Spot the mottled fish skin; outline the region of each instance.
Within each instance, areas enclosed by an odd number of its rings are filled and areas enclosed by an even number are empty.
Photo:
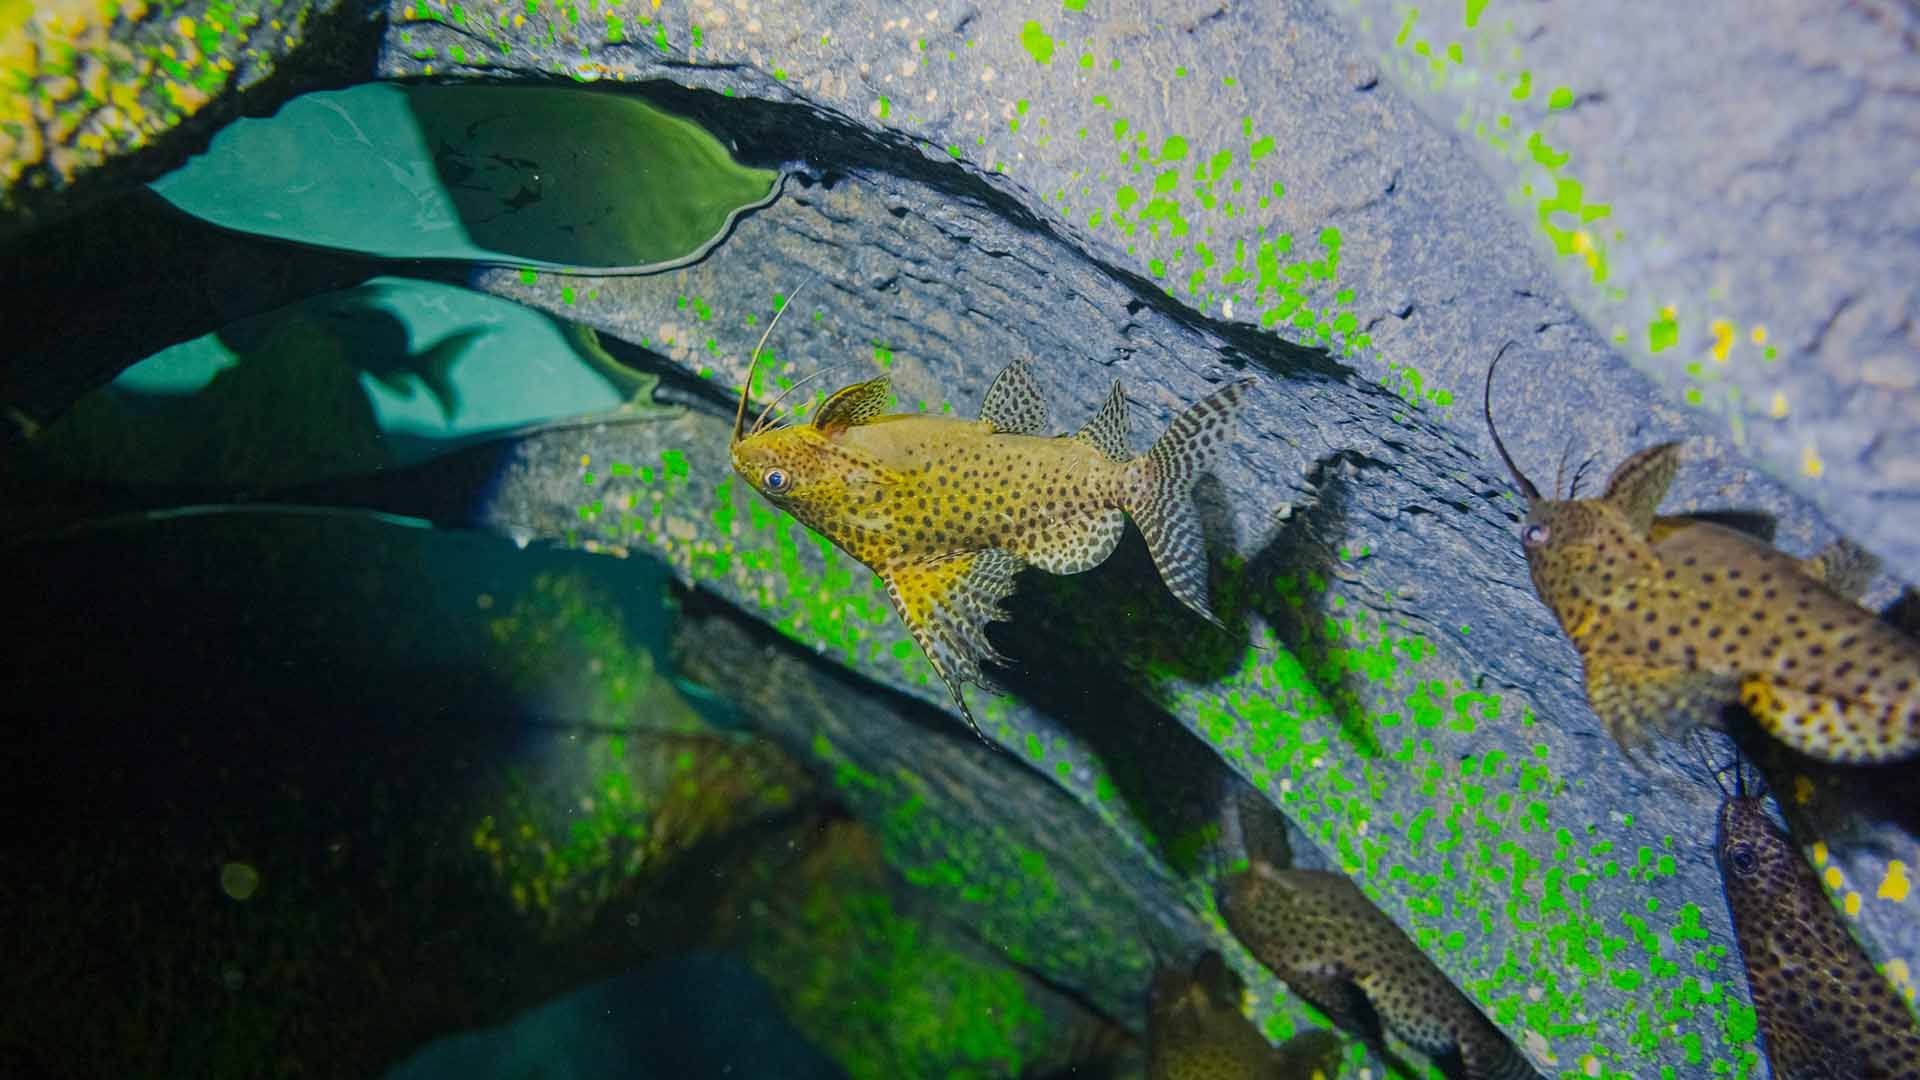
[[[1852,549],[1834,548],[1804,562],[1735,530],[1694,518],[1655,516],[1679,467],[1679,445],[1671,442],[1637,452],[1618,468],[1600,497],[1546,499],[1511,461],[1492,426],[1489,366],[1487,422],[1497,448],[1530,505],[1520,533],[1534,587],[1582,656],[1588,700],[1611,736],[1630,754],[1645,746],[1652,729],[1670,737],[1700,726],[1719,726],[1725,706],[1743,704],[1764,730],[1801,754],[1839,764],[1891,763],[1920,755],[1920,644],[1851,599],[1870,574]]]
[[[1920,1027],[1896,991],[1874,968],[1786,832],[1772,822],[1760,797],[1736,794],[1724,801],[1719,816],[1716,852],[1761,1031],[1775,1076],[1784,1080],[1902,1080],[1920,1077]]]
[[[1343,1047],[1342,1039],[1330,1031],[1319,1030],[1303,1033],[1277,1048],[1271,1045],[1239,1008],[1245,986],[1217,952],[1209,951],[1190,968],[1165,967],[1155,977],[1149,1011],[1149,1080],[1330,1080],[1339,1073]]]
[[[1345,1027],[1365,1029],[1355,992],[1362,996],[1385,1028],[1431,1057],[1457,1052],[1468,1080],[1531,1080],[1539,1075],[1514,1046],[1348,878],[1338,873],[1300,869],[1282,870],[1258,862],[1224,882],[1223,916],[1237,938],[1288,986]]]
[[[1047,410],[1026,363],[1015,360],[995,379],[978,420],[883,413],[892,392],[885,376],[836,391],[805,423],[737,433],[731,456],[734,469],[756,490],[880,575],[897,612],[972,726],[961,683],[988,685],[978,665],[1001,659],[986,638],[986,624],[1006,618],[1001,603],[1013,592],[1015,575],[1028,564],[1058,575],[1083,572],[1105,561],[1119,541],[1127,514],[1140,526],[1163,580],[1178,599],[1203,618],[1218,625],[1208,605],[1207,564],[1191,487],[1224,445],[1251,380],[1230,383],[1177,416],[1149,453],[1135,459],[1127,448],[1128,411],[1117,381],[1099,414],[1073,437],[1046,436]]]

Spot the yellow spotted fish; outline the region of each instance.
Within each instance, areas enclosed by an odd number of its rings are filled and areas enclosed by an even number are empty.
[[[1633,454],[1617,469],[1598,498],[1545,498],[1514,464],[1494,429],[1489,400],[1497,355],[1488,370],[1486,421],[1497,450],[1529,504],[1520,533],[1533,585],[1582,656],[1588,700],[1610,735],[1630,753],[1647,743],[1649,726],[1671,737],[1700,726],[1719,726],[1722,708],[1738,702],[1770,735],[1807,756],[1838,763],[1889,763],[1920,755],[1920,644],[1854,601],[1872,572],[1846,544],[1801,561],[1745,534],[1700,518],[1655,516],[1679,467],[1679,443],[1666,443]]]
[[[1015,575],[1029,564],[1056,575],[1078,573],[1100,565],[1116,547],[1129,513],[1142,530],[1162,579],[1177,598],[1201,617],[1220,625],[1208,607],[1207,564],[1191,487],[1225,444],[1251,379],[1230,383],[1179,415],[1145,456],[1135,458],[1127,447],[1128,411],[1117,380],[1098,415],[1072,437],[1047,436],[1048,410],[1026,362],[1014,360],[991,383],[978,420],[884,412],[892,395],[886,375],[845,387],[825,399],[808,422],[769,427],[770,402],[749,431],[744,424],[748,390],[743,386],[731,449],[732,468],[767,499],[879,574],[894,608],[975,731],[979,730],[961,692],[963,681],[986,686],[981,661],[1004,662],[985,636],[986,624],[1006,618],[1001,603],[1013,592]]]
[[[1716,853],[1760,1028],[1775,1077],[1785,1080],[1910,1080],[1920,1076],[1920,1029],[1904,1001],[1852,937],[1829,896],[1786,832],[1771,821],[1761,797],[1747,794],[1743,774],[1736,765],[1736,789],[1727,795],[1719,813]]]
[[[1517,1049],[1385,914],[1381,913],[1345,875],[1328,871],[1277,869],[1259,860],[1222,882],[1221,913],[1232,932],[1264,966],[1343,1028],[1360,1034],[1381,1050],[1376,1027],[1383,1027],[1427,1055],[1444,1059],[1456,1055],[1467,1080],[1537,1080],[1538,1074]]]

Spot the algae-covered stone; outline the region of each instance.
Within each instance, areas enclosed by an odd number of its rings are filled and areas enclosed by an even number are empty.
[[[39,221],[77,211],[92,200],[150,178],[177,163],[216,127],[263,98],[270,102],[309,86],[348,81],[369,75],[382,5],[350,0],[249,0],[162,4],[136,0],[63,0],[46,4],[12,1],[0,5],[0,242],[12,239]]]

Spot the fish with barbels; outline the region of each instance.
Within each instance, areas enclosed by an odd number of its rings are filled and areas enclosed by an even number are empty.
[[[1716,856],[1766,1051],[1775,1076],[1783,1080],[1908,1080],[1920,1077],[1920,1029],[1908,1007],[1852,937],[1832,901],[1786,832],[1769,817],[1763,797],[1747,793],[1743,772],[1736,765],[1734,790],[1726,793],[1718,817]]]
[[[741,394],[730,453],[733,469],[759,493],[881,576],[891,604],[976,733],[981,733],[962,692],[963,682],[989,687],[979,664],[1006,662],[986,638],[986,624],[1006,618],[1001,603],[1013,593],[1015,575],[1028,565],[1063,576],[1093,569],[1110,556],[1130,515],[1143,533],[1160,576],[1176,598],[1210,624],[1222,625],[1209,608],[1206,553],[1191,489],[1228,441],[1252,379],[1232,382],[1179,414],[1145,456],[1134,457],[1128,445],[1129,413],[1117,379],[1098,414],[1071,437],[1048,436],[1048,410],[1028,363],[1015,359],[995,377],[976,420],[885,412],[892,394],[887,375],[846,386],[827,397],[806,421],[777,426],[768,423],[777,398],[746,428],[747,398],[761,350],[757,346]]]
[[[1259,860],[1222,882],[1220,910],[1229,928],[1250,953],[1301,997],[1332,1018],[1339,1027],[1362,1035],[1379,1048],[1377,1025],[1427,1055],[1443,1059],[1456,1055],[1466,1080],[1537,1080],[1539,1074],[1506,1036],[1492,1024],[1395,923],[1370,902],[1345,874],[1309,869],[1281,869]]]
[[[1656,515],[1679,468],[1679,443],[1668,442],[1639,451],[1622,463],[1597,497],[1545,497],[1514,463],[1494,428],[1490,400],[1494,371],[1505,346],[1487,369],[1485,419],[1496,449],[1528,504],[1519,533],[1534,587],[1581,655],[1588,701],[1610,735],[1629,754],[1645,746],[1653,729],[1670,738],[1697,727],[1719,727],[1723,708],[1738,703],[1774,738],[1808,757],[1845,764],[1890,764],[1920,755],[1920,644],[1854,600],[1868,575],[1843,544],[1801,561],[1738,531],[1697,517]]]
[[[1190,965],[1166,965],[1157,972],[1151,990],[1148,1024],[1148,1080],[1331,1080],[1339,1074],[1343,1053],[1343,1040],[1330,1030],[1320,1029],[1304,1032],[1276,1048],[1240,1009],[1245,985],[1217,951],[1209,950]]]

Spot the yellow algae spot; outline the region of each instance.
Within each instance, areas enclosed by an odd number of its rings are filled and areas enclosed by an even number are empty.
[[[181,37],[191,40],[195,35],[196,27],[192,18],[183,15],[176,21],[175,26],[176,33]]]
[[[1597,1077],[1602,1074],[1603,1067],[1601,1061],[1595,1056],[1590,1054],[1583,1057],[1581,1063],[1581,1070],[1584,1076]]]
[[[1795,775],[1793,782],[1793,797],[1797,805],[1807,805],[1811,801],[1815,791],[1815,787],[1812,781],[1806,775]]]
[[[1883,970],[1884,975],[1910,1003],[1915,999],[1915,987],[1912,981],[1910,968],[1906,960],[1897,958],[1888,961]]]
[[[590,456],[586,454],[582,454],[580,458],[580,465],[584,468],[590,466]]]
[[[1825,871],[1823,878],[1829,889],[1838,890],[1843,884],[1843,876],[1838,866],[1828,866]]]
[[[513,19],[513,26],[517,29],[524,27],[526,20],[524,14],[516,14]]]
[[[1769,412],[1772,417],[1777,419],[1786,417],[1788,410],[1787,398],[1783,392],[1776,391],[1772,396]]]
[[[1803,448],[1802,469],[1805,475],[1816,478],[1822,475],[1824,471],[1824,463],[1814,448],[1810,445]]]
[[[1813,846],[1811,854],[1815,865],[1820,866],[1824,865],[1828,860],[1829,856],[1828,849],[1823,841],[1816,841]]]
[[[1886,873],[1876,892],[1878,898],[1903,903],[1909,895],[1911,884],[1906,875],[1904,863],[1896,859],[1889,862]]]
[[[1767,332],[1764,326],[1756,326],[1751,331],[1750,338],[1753,344],[1757,346],[1764,346],[1767,340],[1768,336]]]
[[[1851,917],[1857,917],[1861,907],[1861,897],[1858,892],[1849,890],[1846,894],[1843,902],[1843,906],[1846,914]]]
[[[1735,336],[1735,330],[1732,324],[1724,319],[1715,319],[1710,324],[1710,330],[1715,340],[1710,350],[1716,362],[1723,363],[1727,361]]]
[[[1677,311],[1675,305],[1671,304],[1661,306],[1660,315],[1663,320],[1672,321],[1676,319]]]

